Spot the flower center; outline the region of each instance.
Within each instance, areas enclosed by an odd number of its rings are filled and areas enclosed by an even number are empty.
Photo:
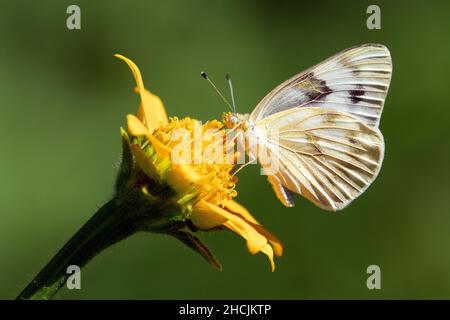
[[[230,200],[237,195],[235,188],[238,179],[232,175],[236,156],[232,151],[230,156],[230,150],[234,151],[234,144],[227,143],[224,124],[216,120],[210,121],[202,125],[200,121],[188,117],[183,119],[172,117],[168,123],[158,128],[152,135],[172,150],[171,158],[173,164],[177,164],[180,158],[175,159],[175,157],[181,156],[183,161],[182,165],[187,165],[197,176],[201,177],[201,183],[194,183],[193,188],[197,194],[195,198],[205,200],[217,206],[223,206],[225,201]]]

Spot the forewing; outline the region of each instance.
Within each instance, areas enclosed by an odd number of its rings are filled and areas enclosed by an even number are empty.
[[[250,116],[250,121],[255,123],[273,114],[293,108],[312,107],[322,106],[321,107],[351,114],[366,124],[373,127],[378,126],[384,103],[391,79],[392,67],[391,57],[389,51],[385,46],[377,44],[366,44],[347,49],[295,76],[281,84],[269,93],[257,106]]]
[[[269,180],[274,188],[279,184],[291,191],[302,195],[322,208],[333,211],[342,209],[366,190],[376,177],[382,164],[384,149],[383,137],[378,129],[368,126],[355,116],[321,107],[291,109],[273,115],[259,122],[253,131],[257,138],[259,148],[267,148],[267,152],[258,152],[257,157],[260,163],[277,163],[277,170],[269,172],[268,165],[262,165],[266,173],[270,176]],[[261,154],[265,154],[266,159],[262,159]],[[287,206],[290,202],[285,203],[280,199]]]

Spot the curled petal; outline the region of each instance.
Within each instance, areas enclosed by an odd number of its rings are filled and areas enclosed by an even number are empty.
[[[280,240],[262,226],[258,224],[254,224],[250,222],[249,222],[260,234],[267,238],[267,239],[273,248],[275,255],[279,257],[282,256],[283,252],[283,247]]]
[[[151,132],[157,128],[162,124],[168,123],[168,119],[167,114],[160,98],[147,90],[144,86],[141,74],[138,68],[134,62],[127,58],[119,54],[115,54],[116,57],[122,60],[127,63],[132,72],[136,82],[136,90],[139,94],[141,99],[140,107],[138,113],[138,117],[145,125]]]
[[[251,254],[255,254],[261,250],[267,243],[267,239],[259,233],[242,219],[236,216],[235,218],[224,223],[223,225],[242,236],[246,240],[247,248]]]
[[[275,270],[275,265],[273,257],[273,252],[274,254],[272,247],[268,244],[261,249],[261,250],[269,259],[271,265],[271,269],[273,273]]]
[[[267,239],[256,230],[255,228],[240,217],[226,210],[211,204],[201,199],[195,207],[190,220],[198,227],[205,226],[205,224],[209,227],[215,227],[214,223],[219,223],[224,220],[223,225],[240,235],[246,240],[247,247],[250,253],[255,254],[261,250],[267,243]],[[203,216],[198,214],[197,208],[201,208]],[[207,224],[202,220],[211,219],[208,216],[214,217],[214,220],[207,220]]]
[[[160,125],[168,123],[168,117],[166,111],[162,102],[160,98],[152,93],[146,89],[142,92],[136,87],[135,91],[139,93],[141,98],[141,102],[140,106],[138,110],[137,116],[145,119],[147,127],[152,131],[158,128]],[[152,116],[149,118],[144,116],[149,114]]]
[[[241,205],[237,202],[233,200],[228,200],[225,205],[226,209],[240,216],[248,222],[254,228],[268,240],[273,247],[276,256],[281,256],[283,252],[283,248],[280,240],[268,231],[262,226],[260,224],[248,211],[248,210]]]

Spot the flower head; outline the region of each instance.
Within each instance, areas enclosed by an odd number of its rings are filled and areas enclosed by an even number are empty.
[[[134,76],[136,83],[135,91],[140,95],[141,102],[137,114],[127,116],[127,124],[130,137],[127,141],[137,170],[142,173],[139,182],[148,197],[156,197],[155,186],[166,186],[172,191],[165,201],[171,202],[178,210],[180,214],[174,216],[174,219],[191,227],[191,229],[210,230],[224,227],[235,232],[244,238],[251,254],[262,252],[268,256],[273,271],[275,267],[272,255],[282,256],[282,245],[278,239],[262,227],[250,213],[233,199],[237,194],[235,187],[238,180],[233,175],[235,154],[231,153],[231,160],[228,152],[230,147],[226,142],[225,127],[223,123],[215,120],[202,124],[197,120],[189,118],[179,119],[175,117],[169,119],[160,98],[145,89],[139,69],[132,61],[122,55],[115,55],[128,64]],[[203,245],[199,245],[199,239],[185,241],[188,234],[177,231],[173,234],[201,253],[208,259],[212,256]]]

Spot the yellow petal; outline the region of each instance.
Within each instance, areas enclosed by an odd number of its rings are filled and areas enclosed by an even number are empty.
[[[160,125],[168,123],[168,117],[166,111],[162,102],[160,98],[152,93],[146,89],[142,92],[137,87],[136,90],[140,95],[141,99],[141,103],[138,112],[138,116],[145,117],[147,127],[152,131],[158,128]],[[150,114],[150,117],[146,117],[146,115]]]
[[[171,153],[171,149],[154,137],[151,133],[136,116],[132,115],[127,115],[127,121],[128,129],[129,133],[135,136],[146,136],[149,140],[158,156],[158,157],[162,158],[166,157],[170,157]]]
[[[147,137],[151,135],[151,133],[145,125],[135,116],[130,114],[128,115],[127,116],[127,120],[128,132],[134,136],[147,136]]]
[[[280,257],[283,253],[283,247],[280,240],[262,226],[258,224],[254,224],[250,222],[249,222],[257,231],[259,233],[265,237],[266,237],[269,242],[272,246],[276,256]]]
[[[237,214],[247,221],[261,234],[268,239],[274,250],[277,256],[281,256],[283,252],[283,248],[280,240],[268,231],[262,226],[260,224],[248,211],[248,210],[234,200],[230,200],[225,203],[226,209],[232,212]]]
[[[241,236],[246,240],[247,248],[251,254],[255,254],[261,250],[267,243],[267,239],[256,231],[250,224],[240,217],[219,207],[213,205],[204,200],[200,200],[196,206],[202,205],[204,209],[209,210],[213,214],[219,215],[226,219],[223,225],[235,232]],[[200,217],[197,216],[196,222],[200,224],[198,225],[194,223],[198,228],[202,224]]]
[[[165,178],[170,187],[179,194],[187,192],[191,189],[193,185],[199,185],[205,183],[205,177],[202,176],[196,171],[188,165],[172,165],[170,169],[169,169]]]
[[[171,155],[171,149],[153,136],[151,134],[148,138],[154,149],[157,154],[157,156],[161,158],[170,157]]]
[[[257,220],[248,212],[248,210],[237,202],[233,200],[228,200],[225,204],[226,209],[227,209],[232,212],[237,214],[246,220],[252,222],[256,224],[259,224]]]
[[[207,230],[215,227],[222,224],[228,220],[228,219],[221,211],[219,207],[213,206],[204,200],[200,200],[194,207],[190,218],[191,222],[198,228],[203,230]]]
[[[262,252],[268,257],[271,265],[271,269],[273,273],[275,270],[275,265],[273,257],[273,251],[272,247],[268,244],[262,248],[261,251]]]
[[[234,215],[235,218],[231,220],[231,219],[224,223],[223,225],[242,236],[246,241],[247,248],[251,254],[255,254],[261,250],[267,243],[267,239],[260,234],[253,228],[242,219]]]
[[[119,54],[115,54],[115,58],[116,57],[122,60],[127,63],[132,72],[135,79],[137,88],[136,90],[139,94],[141,99],[140,107],[138,113],[138,117],[147,127],[150,131],[154,130],[162,124],[164,124],[168,122],[167,114],[160,98],[152,93],[145,89],[140,71],[134,62],[127,58]]]
[[[135,158],[137,163],[144,173],[151,178],[156,179],[158,178],[158,176],[156,168],[148,155],[146,155],[142,149],[138,146],[133,144],[131,144],[131,150]]]
[[[219,207],[213,205],[201,199],[195,206],[190,219],[198,228],[206,230],[214,227],[220,224],[222,224],[240,235],[247,240],[247,246],[250,253],[255,254],[260,251],[264,253],[270,260],[272,272],[275,270],[275,266],[273,258],[274,251],[271,246],[267,241],[268,240],[253,227],[257,224],[250,224],[240,217]],[[267,232],[260,226],[261,229]]]

